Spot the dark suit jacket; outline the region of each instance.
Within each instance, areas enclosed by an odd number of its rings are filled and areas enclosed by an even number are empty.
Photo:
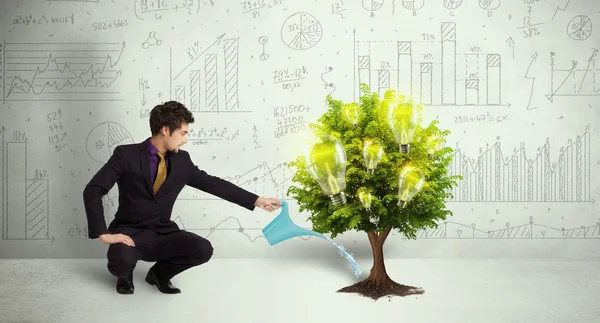
[[[186,184],[190,186],[251,210],[255,208],[254,204],[258,196],[218,177],[210,175],[193,164],[188,152],[181,150],[177,153],[168,152],[170,171],[165,182],[154,197],[150,176],[148,145],[146,140],[142,143],[117,146],[107,163],[99,170],[83,190],[83,197],[88,224],[88,237],[92,240],[105,233],[120,233],[131,236],[145,229],[149,229],[159,233],[167,233],[180,230],[177,224],[170,219],[172,210],[177,197]],[[108,193],[117,182],[119,193],[118,209],[113,220],[107,228],[103,210],[102,197]]]

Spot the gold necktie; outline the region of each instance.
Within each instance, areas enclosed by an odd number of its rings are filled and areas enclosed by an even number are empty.
[[[167,173],[166,163],[164,159],[164,157],[162,153],[159,152],[157,153],[160,159],[158,166],[158,168],[155,181],[153,187],[155,196],[158,191],[164,182],[165,182]]]

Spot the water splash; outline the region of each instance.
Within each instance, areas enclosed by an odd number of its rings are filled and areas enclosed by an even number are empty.
[[[358,265],[354,259],[352,254],[347,252],[345,248],[341,245],[336,244],[333,240],[327,237],[324,238],[331,243],[336,247],[337,247],[339,252],[340,252],[341,257],[345,258],[350,262],[353,267],[355,276],[359,278],[362,272]]]

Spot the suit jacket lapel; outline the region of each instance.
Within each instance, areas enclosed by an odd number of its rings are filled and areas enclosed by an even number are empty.
[[[140,161],[140,167],[141,165],[142,172],[146,186],[151,196],[154,196],[151,180],[150,182],[149,155],[147,148],[148,143],[149,142],[145,141],[140,144],[140,153],[139,157]]]

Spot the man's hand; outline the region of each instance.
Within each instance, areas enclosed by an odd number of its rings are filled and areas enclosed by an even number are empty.
[[[99,238],[103,243],[108,244],[112,244],[121,243],[134,247],[135,245],[133,241],[129,236],[121,234],[103,234],[99,236]]]
[[[261,208],[269,212],[271,212],[281,207],[281,203],[279,199],[273,198],[269,198],[259,197],[253,205]]]

